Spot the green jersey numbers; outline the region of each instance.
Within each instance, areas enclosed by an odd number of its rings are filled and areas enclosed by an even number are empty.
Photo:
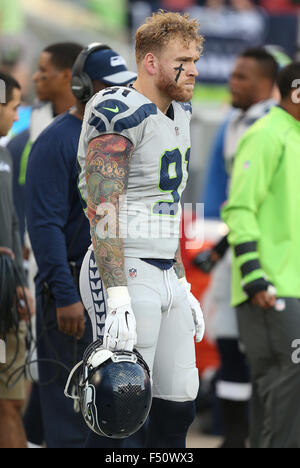
[[[160,201],[154,204],[152,210],[153,214],[165,216],[176,216],[179,210],[179,205],[181,198],[181,196],[187,182],[190,156],[190,146],[186,151],[184,157],[178,147],[174,149],[165,151],[161,157],[158,188],[164,194],[169,194],[169,198]]]

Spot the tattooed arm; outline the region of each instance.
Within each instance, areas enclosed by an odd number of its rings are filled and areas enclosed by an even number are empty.
[[[176,253],[175,258],[176,263],[174,264],[174,268],[178,278],[180,279],[185,277],[185,270],[182,259],[181,255],[181,251],[180,242]]]
[[[88,214],[96,262],[103,282],[106,288],[127,286],[127,280],[124,271],[124,254],[123,243],[120,237],[119,212],[120,197],[126,193],[128,182],[130,162],[132,156],[133,146],[130,141],[123,137],[118,135],[109,134],[98,137],[90,142],[86,160],[86,172],[88,195]]]

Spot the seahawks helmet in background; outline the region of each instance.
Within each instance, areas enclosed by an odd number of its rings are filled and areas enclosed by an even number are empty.
[[[76,365],[69,376],[65,391],[66,396],[75,400],[79,401],[79,407],[85,421],[91,430],[101,436],[119,439],[128,437],[138,431],[144,424],[151,408],[152,396],[150,373],[149,369],[142,357],[137,351],[132,352],[122,351],[112,352],[102,347],[102,342],[99,340],[89,346],[85,352],[82,362]],[[77,386],[69,395],[70,385],[77,369],[80,373]]]

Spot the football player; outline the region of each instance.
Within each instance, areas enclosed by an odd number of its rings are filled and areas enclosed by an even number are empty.
[[[112,351],[138,349],[151,370],[154,396],[147,431],[147,447],[185,447],[187,432],[195,414],[194,402],[198,391],[198,372],[196,367],[194,339],[202,341],[205,326],[199,302],[191,294],[180,255],[179,238],[181,215],[181,196],[187,182],[190,153],[190,132],[191,104],[197,71],[196,64],[199,60],[203,44],[198,22],[180,14],[160,11],[146,21],[136,32],[136,54],[138,77],[132,88],[115,87],[99,92],[87,105],[81,134],[78,157],[81,168],[79,187],[86,203],[92,238],[92,246],[84,261],[81,277],[81,293],[85,303],[92,301],[93,295],[90,286],[90,270],[97,266],[107,294],[107,314],[104,330],[104,346]],[[95,339],[101,335],[101,324],[96,316],[93,322]],[[89,311],[94,309],[87,305]]]

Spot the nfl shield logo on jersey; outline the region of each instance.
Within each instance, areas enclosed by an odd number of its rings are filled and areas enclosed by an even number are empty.
[[[131,269],[129,269],[129,274],[130,278],[134,279],[135,278],[137,277],[137,270],[133,268]]]

